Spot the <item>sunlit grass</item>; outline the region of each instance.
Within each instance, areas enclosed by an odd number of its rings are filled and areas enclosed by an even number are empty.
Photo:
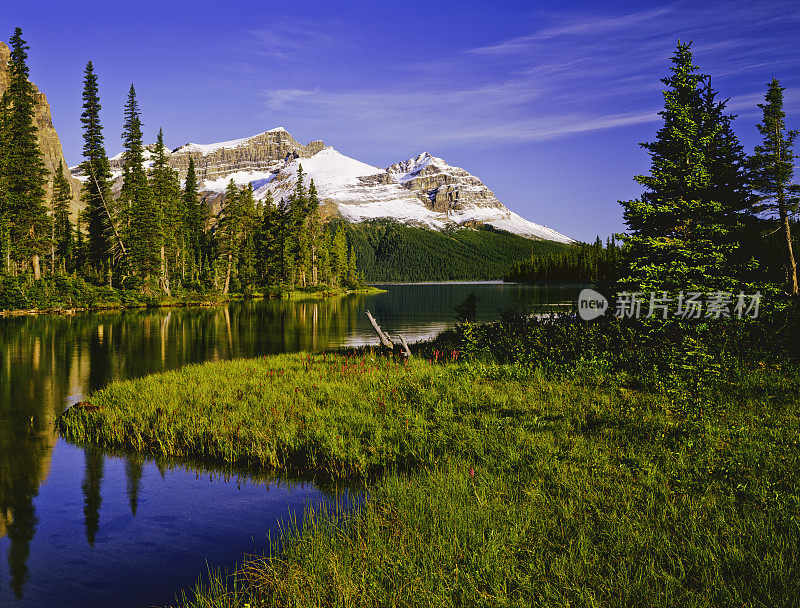
[[[503,606],[532,605],[786,606],[800,599],[800,461],[797,372],[769,366],[743,367],[703,395],[702,416],[687,417],[686,410],[696,396],[636,391],[612,375],[585,370],[570,377],[548,377],[529,367],[456,361],[447,353],[443,364],[414,359],[407,365],[368,354],[356,357],[299,354],[201,365],[113,385],[90,397],[98,411],[72,410],[58,422],[64,437],[158,456],[211,458],[220,462],[340,479],[368,478],[367,500],[353,511],[308,513],[302,524],[285,527],[267,557],[250,557],[234,576],[213,575],[178,601],[180,606]]]

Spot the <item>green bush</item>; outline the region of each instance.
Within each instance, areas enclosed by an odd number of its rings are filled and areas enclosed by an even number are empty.
[[[0,276],[0,309],[9,310],[30,308],[30,303],[17,278],[6,276],[7,277]]]

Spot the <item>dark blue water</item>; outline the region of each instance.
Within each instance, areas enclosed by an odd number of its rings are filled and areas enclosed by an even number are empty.
[[[249,301],[211,309],[164,309],[57,316],[0,318],[0,607],[84,608],[149,606],[169,603],[179,589],[189,586],[211,565],[232,568],[244,553],[259,553],[268,547],[267,533],[293,517],[301,519],[305,506],[344,500],[335,489],[319,490],[313,484],[226,476],[218,472],[200,471],[189,465],[173,465],[113,456],[91,448],[77,448],[57,438],[53,419],[70,403],[114,381],[179,367],[188,363],[302,350],[319,351],[329,348],[378,342],[364,313],[368,308],[388,332],[401,333],[409,342],[432,336],[453,324],[453,308],[471,292],[478,294],[478,320],[489,321],[509,307],[526,310],[543,305],[574,301],[580,288],[549,288],[499,284],[387,285],[388,293],[371,296],[353,296],[311,302]]]

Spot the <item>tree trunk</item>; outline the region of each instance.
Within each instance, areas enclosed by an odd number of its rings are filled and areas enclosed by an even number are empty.
[[[794,296],[798,295],[798,288],[797,267],[793,252],[791,232],[788,216],[788,211],[783,186],[779,177],[778,186],[778,208],[783,230],[785,240],[787,245],[789,278],[791,293]],[[778,142],[777,157],[778,162],[776,168],[779,176],[781,159],[780,136],[778,132],[776,141]]]
[[[39,256],[40,255],[36,254],[32,256],[31,260],[33,271],[35,281],[41,279],[41,273]]]
[[[51,224],[51,274],[54,275],[56,274],[55,249],[55,220]]]
[[[788,260],[788,266],[789,282],[792,295],[798,295],[798,285],[797,266],[793,251],[791,232],[787,209],[785,203],[781,203],[780,210],[781,220],[785,241],[787,246]]]
[[[228,294],[229,290],[231,272],[233,255],[232,252],[229,252],[227,265],[226,276],[223,292],[223,294]]]

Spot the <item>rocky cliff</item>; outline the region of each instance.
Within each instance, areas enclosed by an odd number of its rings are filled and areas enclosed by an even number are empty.
[[[47,199],[48,204],[52,193],[53,177],[61,160],[66,171],[68,164],[64,158],[61,143],[57,133],[53,125],[50,107],[45,95],[34,85],[36,97],[35,118],[38,131],[38,139],[44,162],[49,174],[47,188]],[[0,41],[0,95],[10,87],[10,73],[9,69],[10,49],[4,42]],[[72,188],[73,195],[72,212],[77,212],[80,193],[80,182],[68,173],[67,177]]]
[[[501,209],[505,206],[497,199],[492,191],[479,179],[461,168],[451,166],[441,159],[432,156],[426,152],[406,161],[394,164],[387,168],[387,172],[392,179],[403,187],[414,192],[424,200],[433,211],[444,213],[451,211],[459,211],[469,207],[490,207]]]

